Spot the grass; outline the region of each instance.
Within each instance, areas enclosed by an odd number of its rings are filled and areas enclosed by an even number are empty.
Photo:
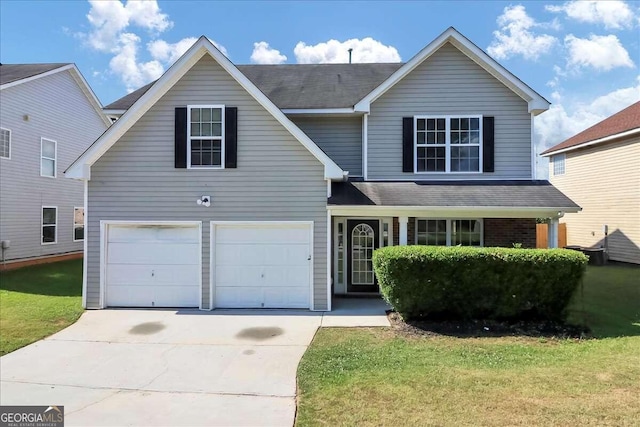
[[[320,329],[300,364],[298,372],[299,398],[296,422],[297,426],[320,425],[353,425],[362,426],[401,425],[478,425],[497,426],[636,425],[640,417],[640,350],[640,288],[636,281],[640,268],[608,266],[604,267],[589,267],[584,284],[584,301],[578,296],[572,306],[570,321],[586,322],[598,338],[582,340],[530,338],[526,337],[462,338],[441,336],[408,338],[400,336],[391,328]]]
[[[82,260],[73,260],[26,267],[19,269],[0,273],[0,355],[3,355],[50,335],[72,324],[79,318],[83,311],[81,304],[82,278]]]

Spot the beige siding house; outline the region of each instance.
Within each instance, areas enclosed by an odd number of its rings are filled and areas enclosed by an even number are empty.
[[[583,211],[576,213],[567,213],[561,221],[567,223],[567,241],[569,245],[577,245],[587,247],[607,247],[610,260],[640,264],[640,101],[543,153],[550,158],[550,181],[559,189],[582,207]]]

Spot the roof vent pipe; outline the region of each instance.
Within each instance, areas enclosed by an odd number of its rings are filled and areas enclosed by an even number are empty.
[[[349,64],[353,63],[352,62],[352,54],[353,48],[349,48],[348,50],[349,56]]]

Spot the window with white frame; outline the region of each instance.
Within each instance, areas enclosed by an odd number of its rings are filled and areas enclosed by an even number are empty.
[[[42,209],[41,243],[44,245],[47,244],[55,244],[57,241],[57,207],[51,207],[43,206]]]
[[[483,227],[482,220],[478,219],[416,219],[416,244],[421,245],[452,246],[482,246],[483,235],[482,237]]]
[[[415,172],[419,173],[426,172],[481,172],[482,142],[482,116],[416,116],[414,120],[415,136]]]
[[[560,154],[552,157],[553,167],[553,171],[554,175],[564,175],[565,173],[565,165],[566,155],[564,154]]]
[[[223,168],[224,150],[224,105],[193,105],[188,107],[188,131],[187,146],[188,164],[189,168]]]
[[[84,240],[84,219],[85,215],[84,208],[80,207],[74,207],[73,228],[73,241],[80,241]]]
[[[11,130],[4,128],[0,128],[0,157],[9,159],[11,156]]]
[[[41,176],[45,177],[49,177],[56,178],[57,160],[57,142],[46,138],[41,138]]]

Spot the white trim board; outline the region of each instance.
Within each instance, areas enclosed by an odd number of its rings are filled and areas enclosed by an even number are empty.
[[[208,38],[201,36],[196,43],[171,66],[153,85],[147,92],[143,95],[90,147],[77,159],[71,164],[65,173],[66,177],[78,179],[91,179],[91,166],[112,146],[171,88],[205,55],[209,55],[226,71],[263,107],[281,124],[315,157],[325,166],[324,171],[325,179],[342,179],[348,173],[344,171],[326,154],[244,75],[237,68],[227,57],[218,50]]]
[[[485,218],[523,218],[556,217],[560,214],[580,212],[581,208],[573,207],[531,207],[527,208],[515,207],[487,207],[469,206],[465,207],[461,206],[444,207],[434,206],[368,206],[328,205],[327,208],[331,212],[332,216],[356,216],[360,215],[379,216],[397,216],[418,217],[422,216],[435,217],[456,217],[461,219],[476,218],[480,217]]]
[[[550,104],[547,100],[519,79],[459,32],[454,27],[450,27],[440,35],[377,87],[354,106],[354,111],[370,112],[370,105],[403,78],[448,42],[504,84],[528,103],[528,111],[536,115],[548,110]]]

